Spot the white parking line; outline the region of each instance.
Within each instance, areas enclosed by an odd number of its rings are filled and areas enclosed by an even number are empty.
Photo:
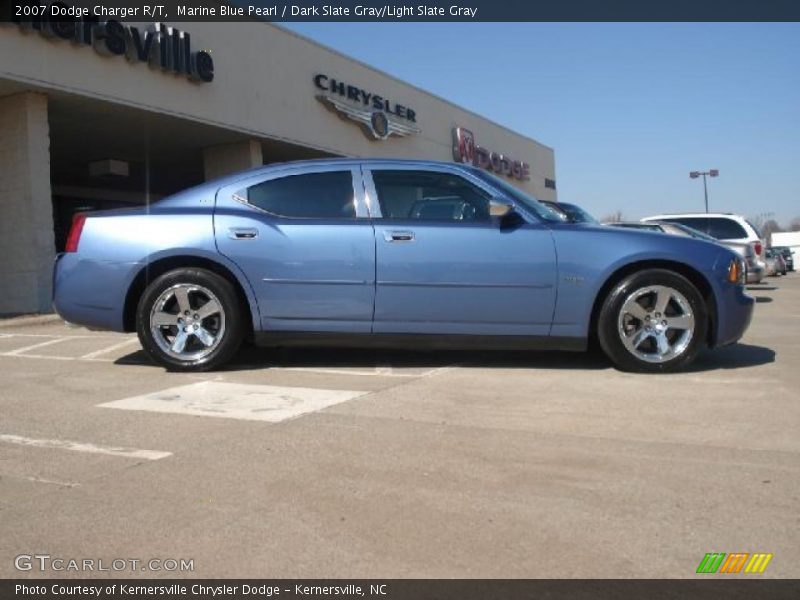
[[[25,476],[20,479],[32,482],[59,486],[63,487],[67,487],[71,488],[80,486],[80,484],[75,482],[65,482],[29,476]]]
[[[152,460],[157,460],[172,456],[171,452],[136,449],[132,448],[99,446],[94,444],[63,440],[43,439],[37,439],[9,434],[0,434],[0,442],[4,442],[18,445],[43,448],[60,449],[78,452],[100,454],[129,458]]]
[[[101,349],[93,352],[91,352],[79,357],[82,360],[86,360],[93,359],[97,357],[107,353],[124,347],[132,343],[139,341],[137,336]]]
[[[372,371],[361,371],[340,369],[301,367],[290,367],[270,366],[266,363],[265,366],[275,370],[307,372],[329,374],[354,375],[357,376],[378,376],[387,377],[410,378],[423,376],[419,374],[411,374],[387,372],[385,367],[376,369]]]
[[[371,371],[363,371],[340,369],[323,368],[301,367],[285,367],[264,365],[270,369],[277,370],[307,372],[327,374],[334,374],[364,376],[392,377],[397,378],[419,378],[433,376],[457,368],[457,365],[450,365],[427,370],[421,373],[400,373],[394,372],[394,367],[383,366],[377,367]]]
[[[4,353],[0,353],[0,357],[24,358],[63,361],[69,361],[84,360],[90,362],[116,362],[112,359],[96,358],[82,359],[79,357],[72,357],[53,355],[20,354]]]
[[[117,335],[78,335],[66,334],[68,335],[60,334],[41,334],[19,333],[0,333],[0,337],[9,338],[19,337],[40,338],[53,338],[76,339],[112,339],[118,337]]]
[[[449,365],[429,370],[421,375],[419,377],[429,377],[439,375],[459,368],[459,365]]]
[[[111,336],[63,335],[57,336],[45,334],[0,334],[0,338],[11,337],[22,337],[47,338],[47,340],[6,352],[0,352],[0,357],[15,357],[61,361],[115,362],[115,359],[104,358],[103,355],[138,342],[138,337],[134,336],[106,347],[78,356],[46,355],[28,353],[33,350],[73,339],[118,339],[118,336]],[[385,365],[377,366],[371,370],[338,368],[314,367],[287,367],[276,365],[271,365],[265,361],[261,367],[277,371],[290,371],[363,377],[381,377],[411,379],[433,376],[457,368],[455,364],[431,369],[418,373],[410,373],[396,372],[403,367],[394,367]]]
[[[68,337],[64,338],[60,338],[52,339],[35,344],[23,347],[9,352],[3,353],[4,356],[17,356],[22,354],[28,351],[51,345],[65,341],[69,339]]]

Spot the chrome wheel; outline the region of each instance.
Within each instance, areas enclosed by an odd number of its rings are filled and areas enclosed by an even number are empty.
[[[671,287],[660,285],[652,285],[637,290],[627,296],[619,313],[617,323],[618,333],[623,344],[630,353],[641,360],[652,363],[662,363],[676,358],[682,355],[690,345],[696,328],[696,321],[689,302],[682,293]]]
[[[225,315],[221,302],[208,288],[194,284],[178,284],[164,290],[153,304],[149,320],[152,337],[163,352],[182,361],[198,361],[208,356],[218,347],[225,333]]]

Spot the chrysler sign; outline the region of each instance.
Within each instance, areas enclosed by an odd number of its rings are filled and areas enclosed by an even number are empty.
[[[456,162],[470,164],[487,170],[523,181],[530,179],[530,167],[529,163],[516,160],[502,153],[487,149],[477,144],[473,132],[462,127],[454,127],[453,132],[453,155]]]
[[[402,137],[421,132],[416,126],[416,113],[413,109],[390,100],[380,95],[343,82],[323,74],[316,74],[313,80],[318,92],[317,99],[327,107],[342,116],[359,123],[371,139],[383,140],[392,135]]]

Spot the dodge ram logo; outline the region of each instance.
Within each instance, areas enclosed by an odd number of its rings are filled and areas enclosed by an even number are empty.
[[[453,157],[456,162],[469,164],[523,181],[530,179],[530,167],[528,163],[513,159],[501,153],[489,150],[477,144],[473,132],[462,127],[454,127],[453,132]]]

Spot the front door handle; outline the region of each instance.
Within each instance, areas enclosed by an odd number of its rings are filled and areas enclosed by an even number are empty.
[[[254,228],[231,227],[228,234],[231,239],[240,240],[246,240],[253,239],[257,238],[258,234],[258,230]]]
[[[410,231],[384,231],[384,237],[385,241],[390,243],[395,242],[413,242],[415,238],[414,232]]]

